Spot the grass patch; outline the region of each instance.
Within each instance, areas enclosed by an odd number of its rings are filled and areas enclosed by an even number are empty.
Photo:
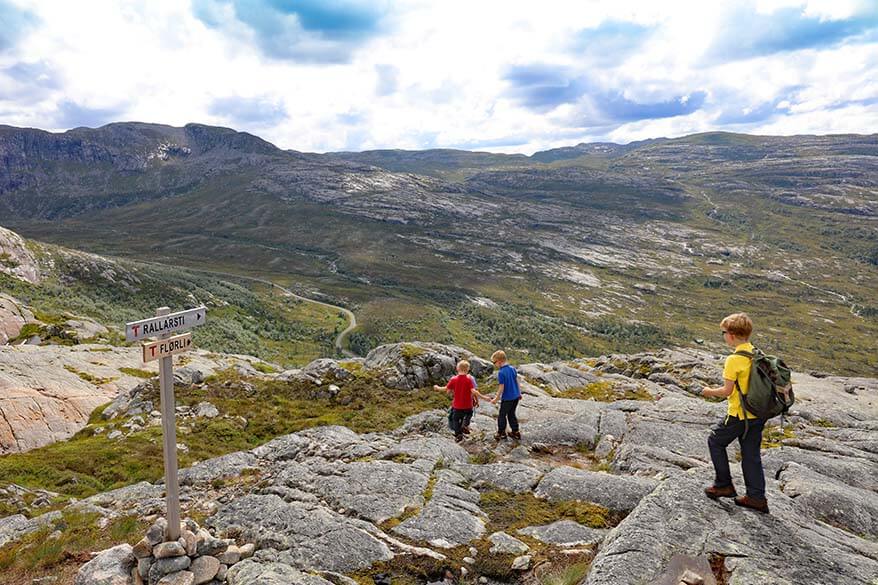
[[[469,456],[469,463],[474,464],[480,465],[484,465],[493,463],[497,461],[497,456],[492,450],[488,449],[483,449],[477,453]]]
[[[122,373],[130,376],[139,378],[148,379],[158,376],[158,372],[153,372],[136,368],[122,367],[118,369]]]
[[[763,435],[761,445],[762,449],[776,448],[782,446],[783,442],[787,440],[796,438],[796,436],[792,426],[782,427],[784,428],[772,426],[767,428],[763,431]]]
[[[270,365],[264,362],[255,362],[251,363],[252,367],[257,371],[264,374],[270,374],[277,373],[278,370]]]
[[[68,365],[64,365],[64,369],[77,375],[80,379],[98,386],[113,382],[116,378],[111,377],[107,378],[103,378],[95,376],[89,373],[80,371],[73,367]]]
[[[584,386],[576,387],[562,391],[552,393],[556,397],[587,400],[593,400],[601,402],[613,402],[619,400],[632,400],[649,401],[653,400],[652,395],[641,386],[636,389],[626,388],[620,388],[612,382],[608,381],[597,381]]]
[[[828,420],[824,419],[817,419],[810,422],[816,425],[825,428],[836,428],[837,425]]]
[[[216,374],[204,388],[177,388],[177,402],[190,407],[207,400],[229,416],[191,421],[177,429],[178,441],[191,447],[189,453],[179,453],[181,468],[203,460],[236,451],[250,449],[278,436],[321,425],[343,425],[360,433],[390,430],[400,425],[406,417],[423,411],[446,406],[444,397],[437,393],[425,391],[410,392],[388,389],[370,380],[357,378],[345,384],[334,398],[319,397],[314,386],[307,382],[251,379],[252,389],[246,400],[242,399],[244,380],[229,372]],[[105,434],[93,435],[94,427],[106,424],[101,417],[104,406],[92,413],[88,426],[69,440],[26,452],[0,456],[0,477],[26,487],[46,489],[70,496],[84,497],[140,481],[155,481],[164,475],[160,428],[147,428],[110,442]],[[158,391],[155,383],[143,398],[158,403]],[[245,425],[237,417],[247,419]]]
[[[577,562],[542,576],[540,579],[540,585],[577,585],[584,580],[590,569],[590,563],[584,562]]]
[[[492,490],[482,493],[480,501],[480,508],[489,515],[488,534],[500,530],[511,534],[518,529],[530,526],[549,524],[562,519],[568,519],[593,528],[612,528],[625,517],[596,504],[575,501],[553,502],[537,498],[532,493],[514,494],[499,490]]]
[[[87,551],[100,550],[125,542],[135,544],[148,527],[135,516],[127,516],[115,519],[101,529],[98,524],[99,515],[73,511],[64,511],[60,519],[0,549],[0,571],[4,576],[3,582],[11,584],[31,583],[33,579],[45,576],[60,576],[59,582],[71,582],[80,565],[90,559]],[[50,537],[56,531],[60,532],[60,536]]]

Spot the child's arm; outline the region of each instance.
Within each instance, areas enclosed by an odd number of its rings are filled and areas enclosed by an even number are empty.
[[[499,384],[498,390],[496,394],[491,400],[492,404],[496,404],[500,399],[503,393],[504,389],[504,384]]]
[[[453,391],[447,386],[443,387],[438,385],[434,385],[433,388],[436,391],[446,391],[446,393],[449,393]]]
[[[726,398],[732,394],[735,388],[735,380],[724,380],[724,386],[715,388],[705,387],[702,391],[702,396],[711,397]]]

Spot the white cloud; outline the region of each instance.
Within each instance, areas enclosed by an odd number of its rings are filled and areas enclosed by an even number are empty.
[[[877,132],[878,29],[870,43],[831,42],[715,63],[706,58],[716,39],[743,24],[729,16],[741,10],[741,2],[714,3],[692,0],[669,3],[617,0],[582,2],[481,2],[413,0],[394,4],[381,29],[351,48],[349,63],[319,64],[267,56],[251,27],[235,31],[205,25],[187,1],[159,0],[148,2],[97,0],[87,3],[16,0],[15,5],[34,14],[37,24],[15,46],[0,53],[0,123],[63,130],[80,114],[90,122],[106,117],[181,125],[190,122],[238,125],[286,148],[309,151],[381,148],[418,148],[486,144],[494,151],[527,152],[592,139],[631,140],[717,129],[767,133]],[[582,116],[596,101],[588,96],[568,102],[565,97],[538,112],[514,99],[507,73],[511,67],[535,65],[569,70],[586,93],[613,95],[637,104],[659,104],[703,91],[707,96],[701,108],[686,116],[614,122],[606,127],[582,129]],[[749,8],[764,15],[798,13],[803,17],[831,21],[855,17],[870,7],[858,0],[753,0]],[[626,22],[645,31],[634,50],[595,57],[596,46],[586,54],[575,45],[581,31]],[[233,27],[231,13],[219,15]],[[729,113],[753,118],[744,123]],[[28,66],[40,76],[27,77]]]

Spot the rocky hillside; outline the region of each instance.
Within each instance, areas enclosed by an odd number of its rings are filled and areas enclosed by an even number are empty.
[[[265,370],[280,370],[286,365],[301,365],[320,355],[334,355],[334,335],[347,321],[330,308],[304,302],[270,288],[236,285],[234,275],[214,276],[103,257],[23,239],[17,234],[0,227],[0,318],[0,455],[33,449],[70,437],[86,425],[93,410],[155,374],[156,364],[143,365],[138,345],[125,344],[121,331],[124,323],[151,314],[158,302],[181,308],[205,304],[211,310],[208,324],[195,333],[195,341],[205,349],[176,359],[179,365],[191,364],[206,374],[252,364]],[[240,356],[238,352],[260,355],[264,358]],[[269,366],[263,359],[279,362]]]
[[[237,545],[255,544],[254,555],[229,567],[225,581],[234,585],[285,583],[336,585],[437,582],[601,584],[686,583],[762,584],[843,583],[870,585],[878,578],[878,442],[878,380],[798,372],[793,377],[798,399],[785,429],[769,426],[762,445],[771,514],[764,515],[703,497],[701,489],[713,479],[705,442],[709,427],[721,417],[725,405],[698,397],[701,386],[719,382],[721,356],[691,349],[519,366],[524,394],[520,408],[522,442],[493,442],[495,406],[481,404],[473,421],[473,433],[457,445],[446,428],[446,410],[427,410],[405,419],[401,426],[359,433],[342,426],[319,426],[273,438],[255,447],[200,462],[181,472],[185,513]],[[287,387],[287,396],[311,395],[315,409],[331,403],[339,410],[369,387],[404,393],[416,402],[431,383],[446,380],[463,349],[432,344],[404,344],[379,348],[363,360],[321,360],[301,370],[221,381],[222,391],[247,396],[264,379]],[[25,562],[48,533],[75,558],[82,558],[69,537],[75,513],[87,513],[103,526],[118,527],[126,517],[137,523],[129,537],[133,545],[163,508],[162,484],[145,482],[100,494],[45,514],[47,498],[18,487],[5,500],[18,500],[20,513],[0,520],[0,568],[17,584],[23,573],[10,554]],[[134,583],[135,557],[123,546],[83,566],[78,583],[90,583],[99,567],[107,583]],[[115,403],[108,422],[124,423],[139,415],[151,390],[145,386]],[[219,402],[214,418],[228,416],[235,403]],[[52,570],[59,571],[82,564],[59,560]],[[207,381],[198,395],[222,394]],[[88,433],[107,426],[106,420],[88,426]],[[483,377],[490,365],[475,360]],[[486,376],[481,383],[489,391],[493,382]]]
[[[878,308],[870,292],[878,287],[876,226],[877,136],[772,137],[714,133],[620,145],[579,145],[526,157],[447,150],[317,154],[283,151],[249,134],[194,124],[181,128],[135,123],[121,123],[57,134],[5,127],[0,130],[0,211],[7,225],[28,236],[92,252],[248,275],[317,291],[334,304],[354,310],[359,325],[350,337],[350,348],[359,356],[384,343],[416,338],[462,344],[484,353],[499,345],[526,361],[644,350],[715,339],[717,320],[744,307],[757,317],[760,345],[782,351],[796,365],[863,375],[871,372],[872,341],[878,332]]]

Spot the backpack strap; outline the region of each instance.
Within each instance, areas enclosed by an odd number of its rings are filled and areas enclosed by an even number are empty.
[[[742,438],[745,438],[749,430],[749,418],[747,415],[747,411],[745,399],[741,388],[737,379],[735,381],[735,386],[739,396],[739,400],[741,411],[745,426],[745,432]],[[744,350],[735,351],[733,355],[738,355],[746,357],[751,360],[751,369],[752,367],[752,362],[755,354]]]

